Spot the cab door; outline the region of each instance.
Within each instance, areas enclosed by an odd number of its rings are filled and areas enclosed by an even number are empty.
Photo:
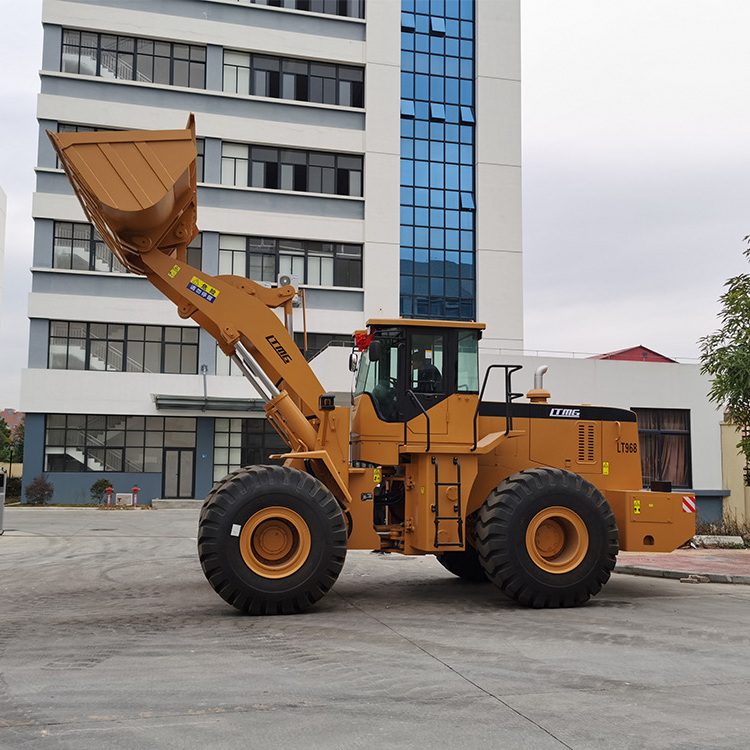
[[[400,372],[399,409],[406,422],[430,409],[447,398],[451,391],[451,380],[454,368],[450,366],[451,357],[449,343],[449,329],[422,329],[416,328],[408,331],[402,357],[403,362]],[[436,424],[431,428],[442,432],[441,427]]]

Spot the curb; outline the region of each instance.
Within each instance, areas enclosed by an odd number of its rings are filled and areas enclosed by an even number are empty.
[[[198,510],[202,508],[204,501],[199,499],[164,499],[154,498],[152,501],[152,509],[157,510],[186,509],[192,508]]]
[[[750,585],[750,575],[735,575],[720,573],[712,573],[693,571],[663,570],[633,565],[617,565],[613,572],[628,575],[674,579],[679,579],[695,577],[706,579],[712,583],[722,583]]]

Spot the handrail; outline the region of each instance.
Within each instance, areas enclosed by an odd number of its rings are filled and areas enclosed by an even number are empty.
[[[406,391],[406,395],[416,404],[424,415],[427,422],[426,445],[425,452],[429,452],[431,441],[431,433],[430,418],[424,407],[418,399],[413,391],[410,389]],[[404,443],[407,444],[407,420],[404,423]]]
[[[491,364],[486,370],[476,407],[473,422],[473,435],[474,439],[471,451],[475,451],[477,447],[477,425],[479,412],[491,369],[500,368],[505,369],[505,398],[507,406],[506,421],[506,436],[512,429],[512,401],[522,397],[523,393],[514,393],[512,390],[512,384],[511,380],[514,373],[522,369],[522,365]]]

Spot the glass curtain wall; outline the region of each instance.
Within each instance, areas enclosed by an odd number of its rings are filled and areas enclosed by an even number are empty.
[[[405,317],[471,320],[475,318],[475,256],[474,145],[475,141],[474,88],[475,51],[474,0],[402,0],[401,127],[401,268],[400,312]]]

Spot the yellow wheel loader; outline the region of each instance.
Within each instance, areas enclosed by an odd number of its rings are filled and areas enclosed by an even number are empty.
[[[48,134],[87,215],[120,262],[132,273],[144,275],[177,306],[181,317],[196,320],[238,366],[264,400],[267,417],[289,447],[280,465],[250,466],[235,471],[213,487],[200,513],[198,544],[201,566],[216,592],[239,610],[254,615],[297,613],[311,606],[335,584],[349,548],[410,555],[433,554],[448,571],[470,581],[490,581],[519,603],[534,607],[574,606],[586,602],[609,579],[618,550],[671,551],[694,535],[694,515],[683,511],[683,497],[664,486],[643,491],[636,418],[633,412],[614,408],[550,403],[539,373],[525,402],[513,389],[512,377],[518,366],[492,365],[480,379],[477,350],[484,326],[480,323],[401,319],[369,320],[366,330],[356,333],[350,368],[358,373],[352,406],[337,406],[318,380],[290,335],[294,287],[269,288],[239,276],[211,276],[186,264],[186,248],[196,234],[195,130],[192,115],[185,130]],[[496,378],[504,384],[505,398],[500,402],[484,399],[487,383]]]

